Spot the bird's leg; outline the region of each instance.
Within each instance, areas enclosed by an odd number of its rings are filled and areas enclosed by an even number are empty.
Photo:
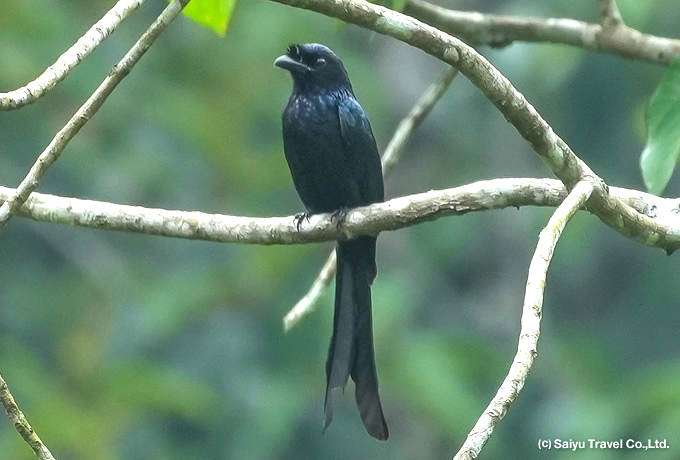
[[[294,219],[294,223],[296,227],[297,231],[300,231],[300,226],[303,220],[304,220],[308,222],[311,215],[311,213],[310,213],[306,211],[295,214]]]
[[[347,208],[343,207],[338,209],[331,214],[331,222],[335,221],[337,230],[343,231],[345,218],[350,209],[351,208]]]

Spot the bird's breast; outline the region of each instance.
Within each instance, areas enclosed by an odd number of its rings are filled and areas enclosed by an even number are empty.
[[[337,100],[319,95],[313,95],[304,97],[297,97],[290,100],[283,117],[285,134],[297,140],[294,145],[307,151],[296,154],[304,156],[314,151],[317,156],[330,148],[341,148]]]
[[[306,123],[325,122],[333,118],[337,118],[337,104],[334,99],[321,95],[313,95],[315,96],[299,97],[295,98],[291,103],[289,109],[295,119],[303,121]]]

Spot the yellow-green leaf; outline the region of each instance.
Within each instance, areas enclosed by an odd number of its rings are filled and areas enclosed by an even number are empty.
[[[237,0],[191,0],[184,10],[184,14],[188,17],[205,26],[213,30],[219,35],[224,36],[227,30],[228,25],[232,15],[233,10],[236,4]]]

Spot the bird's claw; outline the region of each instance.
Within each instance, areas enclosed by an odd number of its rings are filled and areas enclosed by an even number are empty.
[[[296,227],[297,231],[300,231],[300,227],[303,220],[309,222],[309,219],[311,214],[305,211],[306,212],[297,213],[294,217],[294,224]]]
[[[335,221],[337,230],[342,231],[344,227],[344,221],[346,216],[349,211],[349,208],[341,208],[331,213],[331,222]]]

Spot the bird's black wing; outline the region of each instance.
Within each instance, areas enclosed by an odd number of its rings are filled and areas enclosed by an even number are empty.
[[[342,139],[345,145],[346,164],[350,165],[352,178],[358,185],[359,200],[355,203],[348,203],[347,207],[366,205],[372,203],[384,201],[384,189],[380,157],[369,121],[359,103],[353,98],[349,97],[342,100],[338,103],[338,114]]]

